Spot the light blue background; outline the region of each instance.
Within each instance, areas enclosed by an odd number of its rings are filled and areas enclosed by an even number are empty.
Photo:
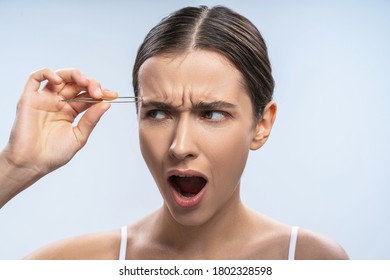
[[[335,239],[345,248],[352,259],[390,259],[390,193],[389,189],[390,97],[390,1],[384,1],[104,1],[24,1],[0,0],[0,148],[6,144],[13,121],[17,102],[29,73],[45,66],[55,69],[66,67],[77,67],[89,76],[96,78],[105,86],[125,95],[131,95],[131,72],[136,51],[148,30],[167,14],[183,6],[205,4],[209,5],[222,4],[232,8],[249,18],[261,31],[268,45],[276,83],[275,96],[279,109],[276,123],[268,143],[259,151],[251,153],[247,168],[242,179],[242,197],[247,205],[283,222],[301,226]],[[17,259],[43,245],[59,239],[90,232],[110,230],[135,221],[160,206],[162,201],[139,151],[136,116],[134,105],[115,105],[103,118],[84,149],[68,165],[46,177],[8,203],[0,212],[0,259]]]

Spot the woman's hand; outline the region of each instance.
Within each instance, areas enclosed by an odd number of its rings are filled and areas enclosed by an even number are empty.
[[[61,100],[75,98],[81,91],[85,91],[81,96],[94,98],[115,97],[116,93],[102,89],[97,81],[85,77],[82,72],[76,69],[63,69],[55,72],[46,68],[32,73],[27,82],[17,107],[17,112],[15,121],[8,144],[0,154],[0,164],[2,168],[0,176],[0,196],[2,188],[12,188],[10,184],[11,180],[14,185],[20,184],[18,192],[22,190],[39,178],[67,163],[85,144],[93,129],[101,117],[109,108],[111,104],[102,102],[95,104],[74,102],[70,104]],[[86,111],[75,126],[73,123],[77,116]],[[20,180],[25,182],[19,182],[16,175],[20,172],[24,173]],[[41,83],[47,80],[47,84],[40,90]],[[10,174],[6,174],[9,170]]]

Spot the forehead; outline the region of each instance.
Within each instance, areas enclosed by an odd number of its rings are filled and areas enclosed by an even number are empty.
[[[139,93],[145,101],[152,99],[159,99],[160,101],[175,102],[184,102],[184,100],[199,101],[211,101],[223,99],[232,101],[236,100],[242,95],[245,90],[241,73],[222,55],[214,51],[200,50],[194,50],[181,54],[163,54],[151,57],[141,66],[139,74]]]

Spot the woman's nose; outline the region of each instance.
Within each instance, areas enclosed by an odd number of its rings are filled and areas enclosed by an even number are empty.
[[[188,118],[181,118],[178,122],[174,132],[171,145],[169,149],[169,155],[173,158],[180,160],[184,160],[192,158],[197,158],[198,154],[196,142],[196,130],[191,123],[191,120]]]

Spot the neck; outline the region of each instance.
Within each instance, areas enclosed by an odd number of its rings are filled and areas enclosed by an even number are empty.
[[[218,258],[219,252],[229,250],[229,246],[234,247],[238,240],[242,240],[250,231],[251,217],[250,212],[241,202],[239,194],[237,194],[221,209],[202,224],[194,226],[183,225],[177,222],[172,216],[168,208],[164,205],[158,213],[155,220],[156,230],[154,235],[157,241],[170,249],[182,258],[199,258],[203,259]]]

